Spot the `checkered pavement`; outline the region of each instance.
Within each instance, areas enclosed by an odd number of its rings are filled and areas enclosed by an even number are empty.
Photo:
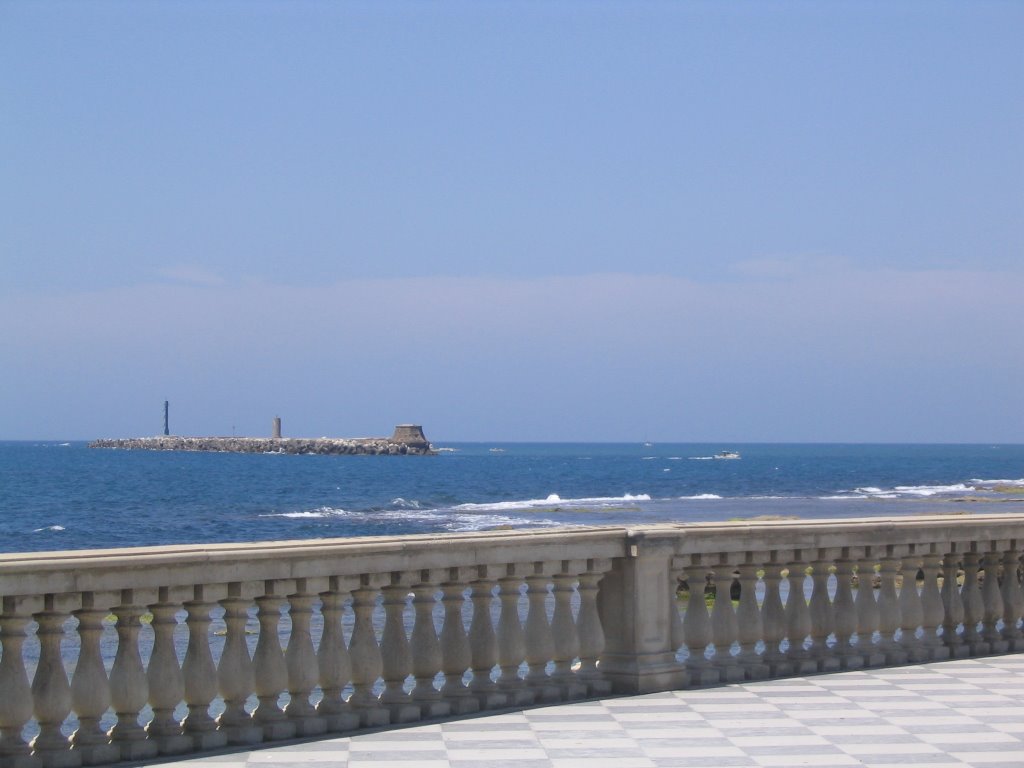
[[[1024,764],[1024,654],[873,670],[838,673],[560,705],[375,732],[166,763],[181,768],[281,768],[285,766],[388,768],[721,768],[736,766],[925,766],[929,768],[1021,768]]]

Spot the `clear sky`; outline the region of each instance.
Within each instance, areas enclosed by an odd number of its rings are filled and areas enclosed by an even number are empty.
[[[0,440],[151,435],[162,429],[162,401],[171,400],[172,431],[187,434],[269,434],[272,416],[282,416],[285,435],[373,435],[404,421],[421,422],[432,440],[880,441],[1023,442],[1024,423],[1024,3],[1016,2],[67,2],[0,0]]]

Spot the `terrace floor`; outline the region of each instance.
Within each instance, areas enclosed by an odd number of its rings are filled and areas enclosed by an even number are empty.
[[[1019,768],[1024,764],[1024,653],[876,670],[837,673],[559,705],[289,744],[164,763],[182,768],[273,768],[280,766],[403,768],[642,768],[754,766],[895,766]]]

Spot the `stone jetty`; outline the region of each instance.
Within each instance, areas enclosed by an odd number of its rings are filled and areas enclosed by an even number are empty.
[[[436,455],[436,451],[425,437],[420,425],[398,425],[391,437],[352,438],[206,437],[164,436],[112,439],[100,439],[89,443],[89,448],[104,448],[134,450],[292,454],[345,455]]]

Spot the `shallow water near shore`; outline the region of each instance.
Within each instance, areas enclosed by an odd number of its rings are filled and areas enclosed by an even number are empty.
[[[445,450],[433,457],[248,455],[90,449],[78,442],[0,442],[0,552],[39,551],[171,544],[431,533],[554,526],[709,521],[755,518],[762,515],[836,518],[917,514],[1024,511],[1024,445],[664,444],[434,443]],[[741,459],[713,459],[716,452],[738,450]]]

